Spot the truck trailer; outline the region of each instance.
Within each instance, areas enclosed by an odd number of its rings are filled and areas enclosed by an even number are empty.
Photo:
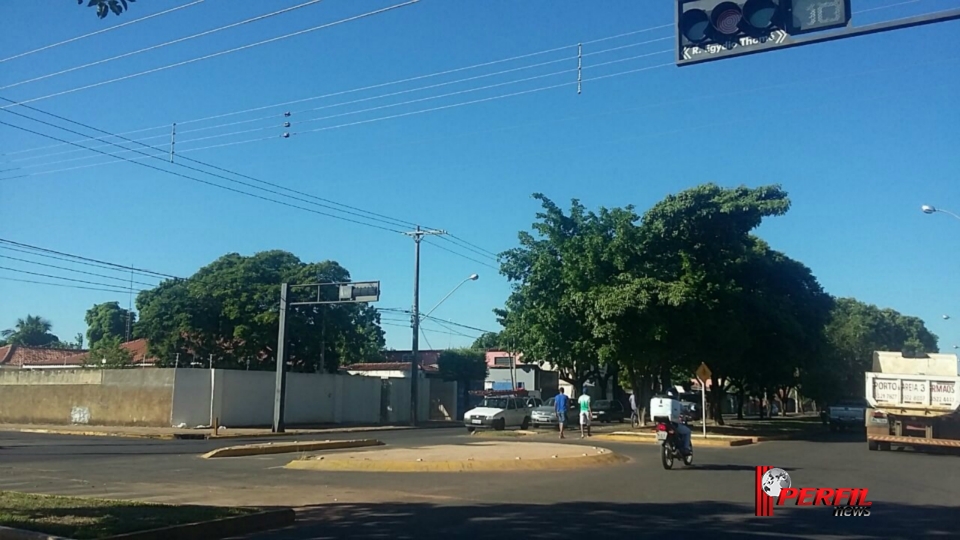
[[[876,351],[873,358],[873,371],[865,373],[866,395],[869,406],[864,416],[869,450],[889,450],[893,446],[922,448],[949,447],[960,448],[960,375],[957,356],[950,354],[928,354],[926,358],[904,358],[901,353]]]

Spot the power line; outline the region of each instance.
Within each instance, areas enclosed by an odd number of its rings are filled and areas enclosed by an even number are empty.
[[[442,319],[436,317],[430,316],[424,316],[425,319],[431,319],[435,321],[444,323],[459,327],[484,333],[493,333],[492,331],[474,327],[451,321]]]
[[[80,91],[98,87],[181,66],[225,55],[296,36],[357,20],[414,4],[421,0],[408,0],[408,1],[388,7],[317,26],[247,45],[155,68],[120,77],[51,94],[18,102],[18,105],[44,100]],[[0,108],[5,109],[16,105],[7,105]]]
[[[0,280],[25,283],[37,284],[69,288],[76,289],[80,289],[97,291],[124,294],[128,294],[129,290],[120,290],[97,288],[64,284],[54,283],[39,281],[14,278],[0,276]]]
[[[196,163],[258,182],[263,184],[290,191],[304,196],[350,208],[359,211],[355,212],[341,209],[331,205],[307,201],[303,199],[236,180],[220,175],[178,163],[176,165],[191,170],[264,191],[340,212],[387,224],[393,226],[403,226],[414,223],[348,206],[343,204],[262,180],[217,166],[188,158],[182,158]],[[29,106],[24,106],[25,108],[102,133],[110,133],[98,128]],[[82,134],[72,130],[7,110],[6,112],[75,134]],[[358,212],[362,212],[383,218],[371,217]],[[147,155],[165,161],[163,157]],[[146,155],[142,152],[132,149],[130,151]],[[116,143],[111,143],[120,148],[126,148]],[[145,147],[145,144],[128,141]],[[11,101],[1,96],[0,100]],[[127,139],[117,136],[122,139]]]
[[[321,215],[391,232],[402,233],[402,231],[352,219],[304,207],[251,193],[187,175],[168,170],[131,159],[121,158],[122,160],[154,170],[204,184],[262,200],[294,208]],[[9,123],[0,121],[0,125],[5,125],[19,130],[46,138],[70,144],[74,144],[63,139]],[[109,155],[99,150],[90,150],[106,155]],[[287,196],[281,193],[276,193],[285,196]],[[241,184],[242,182],[233,181]],[[85,148],[81,145],[76,145]]]
[[[280,10],[202,32],[156,45],[129,52],[109,58],[74,67],[0,87],[0,90],[4,90],[25,84],[31,83],[87,68],[158,49],[171,45],[184,42],[193,39],[213,34],[217,32],[233,28],[272,17],[316,4],[324,0],[310,0],[304,3]]]
[[[426,244],[427,243],[437,248],[459,256],[463,258],[486,267],[499,271],[499,268],[492,265],[479,260],[457,252],[438,244],[424,240]]]
[[[446,75],[551,53],[578,47],[577,43],[514,56],[441,71],[377,84],[324,94],[268,105],[255,107],[199,118],[177,121],[178,126],[222,118],[279,107],[354,93]],[[672,27],[672,23],[642,29],[582,42],[582,46]],[[4,153],[0,155],[12,155],[60,146],[63,145],[52,145]],[[169,124],[119,133],[126,135],[152,130],[169,128]],[[101,140],[101,138],[79,140],[73,142],[86,142],[92,140]],[[600,51],[588,54],[596,54]]]
[[[80,283],[105,287],[115,287],[125,292],[129,289],[122,289],[118,286],[112,284],[88,281],[51,275],[42,273],[38,273],[25,270],[0,266],[0,270],[6,270],[31,275]]]
[[[178,279],[183,279],[176,276],[117,264],[65,253],[4,239],[0,239],[0,243],[4,244],[17,246],[21,248],[25,248],[39,252],[52,254],[79,260],[89,263],[94,263],[127,271],[132,271],[141,274],[151,275],[163,278]],[[6,246],[0,246],[1,249]]]
[[[150,15],[129,21],[107,28],[62,41],[22,53],[17,54],[6,58],[0,59],[0,63],[26,56],[73,42],[128,26],[177,11],[197,5],[205,0],[195,0],[193,2]]]
[[[394,104],[299,121],[297,115],[326,109],[339,107],[457,84],[535,68],[557,63],[577,60],[577,55],[540,63],[424,86],[317,107],[245,120],[220,124],[189,130],[178,131],[178,135],[279,118],[293,118],[292,125],[317,121],[404,105],[502,86],[508,84],[514,84],[544,77],[577,72],[576,68],[531,78],[513,81],[420,99],[406,101]],[[287,122],[279,124],[177,141],[181,144],[285,127]],[[597,51],[583,55],[585,57],[673,39],[671,36]],[[11,163],[21,162],[79,152],[75,149],[7,160]],[[641,58],[650,55],[641,55],[585,67],[586,69]],[[23,167],[29,168],[87,159],[88,156],[57,161]],[[138,142],[170,137],[167,134],[132,139]],[[92,146],[89,148],[102,148],[111,145],[105,144]],[[105,140],[104,136],[88,140]],[[150,148],[161,148],[165,145],[155,145]]]
[[[121,281],[149,287],[155,287],[156,284],[147,283],[135,281],[131,281],[127,278],[112,276],[90,272],[54,265],[18,258],[0,254],[0,258],[4,258],[12,260],[61,270],[98,277],[117,280]]]
[[[437,95],[320,117],[297,120],[295,115],[364,102],[461,83],[571,60],[577,60],[576,56],[512,69],[384,94],[287,113],[281,116],[292,115],[293,121],[289,122],[206,136],[177,140],[178,145],[263,131],[314,122],[402,106],[531,81],[542,78],[578,72],[579,67],[550,73]],[[671,51],[664,50],[615,60],[588,66],[581,69],[589,69],[666,53]],[[78,151],[74,149],[8,160],[11,163],[15,163],[74,153]],[[278,115],[212,126],[179,132],[179,134],[213,129],[274,118]],[[97,156],[84,156],[24,166],[20,168],[27,169],[95,158]],[[590,54],[599,54],[628,47],[633,47],[673,39],[667,37],[595,52]],[[133,143],[169,137],[167,134],[129,140]],[[111,142],[105,144],[92,146],[88,148],[100,148],[111,146]],[[120,155],[131,150],[112,152],[109,155]],[[152,149],[164,149],[165,145],[148,146]],[[105,137],[90,140],[104,140]],[[119,138],[120,135],[110,133]]]

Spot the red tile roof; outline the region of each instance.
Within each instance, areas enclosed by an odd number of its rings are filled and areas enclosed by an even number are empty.
[[[0,347],[0,366],[4,367],[15,368],[38,366],[78,366],[83,364],[88,351],[84,350],[31,347],[15,345]]]
[[[157,359],[148,354],[148,343],[146,339],[137,339],[121,344],[122,347],[131,353],[133,362],[136,364],[145,363],[154,363]]]

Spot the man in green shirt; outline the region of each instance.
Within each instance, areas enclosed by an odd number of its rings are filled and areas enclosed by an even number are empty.
[[[584,432],[587,437],[591,436],[590,431],[590,423],[592,411],[591,410],[591,399],[587,392],[587,388],[585,385],[582,390],[582,394],[579,398],[578,401],[580,408],[580,417],[581,439],[584,439]]]

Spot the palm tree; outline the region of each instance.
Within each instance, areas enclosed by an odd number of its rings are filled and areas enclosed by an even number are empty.
[[[38,316],[27,315],[25,319],[22,318],[17,320],[14,328],[5,330],[0,333],[7,342],[14,345],[33,346],[44,346],[59,342],[59,338],[51,333],[52,325],[50,321]]]

